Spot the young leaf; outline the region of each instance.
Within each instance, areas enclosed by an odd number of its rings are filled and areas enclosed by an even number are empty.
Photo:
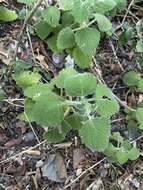
[[[64,28],[59,32],[57,40],[57,45],[58,49],[64,49],[73,47],[75,43],[74,38],[74,34],[71,28],[70,27],[66,27]]]
[[[76,72],[76,70],[69,68],[65,68],[67,69],[63,69],[63,70],[59,72],[58,76],[55,77],[51,82],[51,83],[55,85],[59,88],[64,88],[65,86],[65,80],[69,77],[73,75],[79,74]]]
[[[90,64],[92,60],[92,56],[85,55],[79,48],[75,48],[73,52],[73,56],[77,65],[82,69],[89,68]]]
[[[13,79],[16,81],[17,85],[18,85],[23,88],[26,88],[33,85],[38,83],[40,79],[41,78],[39,74],[37,73],[26,71],[23,72],[19,74],[15,74],[13,75]]]
[[[61,124],[61,123],[64,118],[64,113],[63,109],[62,102],[58,97],[54,96],[52,95],[54,94],[48,94],[41,97],[41,98],[37,100],[33,107],[32,116],[35,119],[33,120],[39,124],[46,126],[52,125]]]
[[[110,100],[106,99],[101,99],[103,100],[98,100],[96,103],[97,107],[97,111],[101,116],[105,117],[109,117],[113,115],[119,111],[119,103],[118,105],[117,101]]]
[[[113,9],[116,5],[116,4],[115,0],[96,0],[94,4],[94,9],[96,13],[104,13]]]
[[[8,9],[2,6],[0,6],[0,21],[8,22],[16,20],[18,16],[17,16],[16,12]]]
[[[136,116],[137,120],[141,123],[143,123],[143,108],[138,108],[136,112]]]
[[[41,38],[43,40],[51,33],[53,29],[52,28],[46,21],[42,21],[40,22],[35,26],[36,28],[36,32],[37,36]]]
[[[89,55],[90,56],[95,54],[97,46],[98,46],[100,39],[100,34],[98,30],[92,28],[86,27],[88,28],[85,28],[81,30],[76,32],[75,35],[75,40],[77,44],[80,49],[85,55]]]
[[[42,12],[42,15],[45,21],[49,23],[48,24],[52,26],[52,27],[56,27],[59,23],[60,17],[60,12],[58,8],[54,6],[51,6],[49,7]]]
[[[128,158],[131,160],[136,160],[140,155],[140,151],[135,147],[133,147],[128,153]]]
[[[112,26],[112,24],[108,18],[101,14],[95,14],[95,17],[97,21],[99,30],[103,32],[105,32],[111,30]]]
[[[121,164],[123,164],[127,162],[128,160],[128,155],[125,151],[121,149],[122,150],[117,151],[116,155],[117,161]]]
[[[64,13],[63,11],[62,18],[62,24],[64,27],[72,25],[74,22],[74,18],[72,14],[70,13],[72,12],[66,11]]]
[[[134,71],[130,71],[126,73],[123,75],[123,81],[127,86],[132,87],[137,86],[140,79],[140,75]]]
[[[93,94],[96,88],[96,79],[94,75],[89,73],[85,73],[83,74],[79,74],[73,75],[69,77],[65,80],[65,89],[67,93],[71,96],[86,96],[90,94]]]
[[[106,119],[101,117],[97,117],[97,118],[92,119],[85,122],[81,130],[80,129],[80,134],[83,144],[84,142],[86,146],[94,150],[99,151],[103,151],[107,148],[109,141],[111,127],[107,120]]]

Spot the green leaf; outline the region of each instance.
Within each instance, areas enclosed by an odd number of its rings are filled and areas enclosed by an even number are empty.
[[[37,0],[17,0],[18,3],[22,3],[28,5],[29,5],[35,2]]]
[[[14,74],[13,77],[14,81],[15,80],[17,84],[18,85],[23,88],[26,88],[35,84],[38,83],[41,77],[38,73],[37,73],[26,71],[23,72],[18,74]]]
[[[104,13],[113,9],[116,5],[116,4],[115,0],[96,0],[94,5],[94,9],[96,13]]]
[[[52,26],[53,27],[57,27],[55,26],[59,25],[60,16],[60,12],[58,8],[54,6],[50,6],[42,12],[42,15],[45,21],[49,23],[48,24]]]
[[[130,150],[132,147],[132,146],[129,140],[124,140],[122,143],[123,148],[126,150]]]
[[[136,47],[136,51],[139,53],[143,53],[143,40],[141,39],[137,41]]]
[[[42,84],[38,83],[40,84],[35,84],[29,87],[24,90],[24,94],[25,96],[30,98],[36,101],[38,99],[39,99],[48,94],[53,94],[53,95],[55,94],[51,91],[52,89],[52,87],[48,84],[44,84],[40,83]]]
[[[132,87],[137,86],[140,79],[140,75],[136,72],[134,71],[130,71],[126,73],[123,75],[123,81],[127,86]]]
[[[82,74],[76,74],[69,77],[65,80],[65,89],[67,93],[71,96],[86,96],[90,94],[93,94],[96,88],[96,79],[94,75],[89,73],[86,73]]]
[[[117,4],[116,7],[119,11],[120,11],[126,8],[127,4],[127,0],[115,0],[116,4]]]
[[[143,130],[143,123],[142,123],[138,126],[140,130]]]
[[[138,83],[138,90],[141,92],[143,92],[143,79],[140,79]]]
[[[136,112],[136,119],[141,123],[143,123],[143,108],[138,108]]]
[[[63,69],[63,70],[59,72],[58,76],[54,77],[54,79],[50,82],[55,85],[59,88],[64,88],[65,86],[65,80],[71,76],[77,74],[78,74],[75,70],[70,68],[65,68],[67,69]]]
[[[109,157],[114,157],[118,149],[113,145],[110,143],[109,143],[107,148],[105,149],[104,153],[107,157],[111,158]]]
[[[58,49],[64,49],[73,47],[75,43],[74,38],[74,34],[71,28],[70,27],[66,27],[64,28],[59,32],[57,40],[57,45]]]
[[[43,21],[39,22],[35,27],[36,27],[36,32],[37,36],[41,38],[43,41],[47,36],[48,38],[48,36],[52,31],[53,30],[51,26],[45,21]]]
[[[92,60],[92,56],[85,55],[79,48],[75,48],[73,52],[73,56],[77,65],[82,69],[89,68],[90,64]]]
[[[118,105],[117,101],[110,100],[106,99],[101,99],[103,100],[99,100],[96,102],[97,108],[97,110],[96,110],[101,116],[105,117],[109,117],[113,115],[119,111],[119,103]]]
[[[128,153],[128,158],[131,160],[136,160],[140,155],[140,151],[135,147],[133,147]]]
[[[120,134],[119,132],[113,132],[112,137],[111,135],[111,139],[112,139],[120,143],[124,142],[123,141],[123,138]]]
[[[0,21],[8,22],[16,20],[18,16],[17,16],[16,12],[8,9],[2,6],[0,6]]]
[[[48,38],[47,42],[48,46],[53,52],[58,53],[62,50],[60,50],[58,49],[57,44],[57,34],[53,35],[52,37]]]
[[[125,150],[119,149],[121,150],[117,151],[116,155],[117,161],[121,164],[123,164],[127,162],[128,160],[128,156],[127,152],[123,151]]]
[[[48,130],[48,131],[44,133],[44,139],[46,139],[48,143],[58,143],[63,141],[65,137],[66,134],[65,133],[61,133],[57,130],[59,129],[50,129],[52,130]]]
[[[64,118],[64,114],[62,101],[59,98],[59,97],[53,95],[53,94],[50,93],[46,95],[41,97],[41,98],[37,100],[33,107],[32,113],[32,117],[35,119],[33,120],[39,124],[46,126],[52,125],[56,125],[61,124],[61,123]]]
[[[75,40],[77,44],[80,49],[85,55],[89,55],[90,56],[95,54],[97,46],[98,46],[100,39],[100,34],[98,30],[92,28],[86,27],[88,28],[85,28],[81,30],[76,32],[75,35]]]
[[[85,1],[75,0],[74,3],[72,10],[73,11],[71,11],[74,17],[76,23],[80,23],[88,21],[88,20],[92,14],[92,9],[90,5],[89,1]]]
[[[63,123],[62,121],[62,126],[65,128],[78,130],[81,129],[82,125],[82,122],[84,119],[82,116],[76,113],[73,114],[64,119]]]
[[[73,24],[74,22],[74,18],[72,14],[70,13],[72,12],[66,11],[64,13],[63,11],[62,18],[62,24],[65,28],[65,26],[69,26]]]
[[[24,104],[24,112],[18,115],[17,118],[18,119],[22,120],[23,121],[27,121],[30,122],[28,121],[33,122],[34,121],[34,117],[33,119],[32,114],[33,107],[35,103],[32,99],[28,98],[26,98]]]
[[[5,96],[3,95],[5,95],[4,91],[0,88],[0,102],[3,101],[3,100]]]
[[[71,10],[72,9],[74,4],[74,0],[66,1],[68,0],[57,0],[57,2],[60,8],[66,10]]]
[[[109,141],[111,127],[107,120],[106,119],[101,117],[97,117],[97,118],[92,119],[85,122],[81,130],[80,129],[80,134],[83,144],[84,142],[86,146],[94,150],[99,151],[103,151],[107,148]]]
[[[106,85],[102,84],[98,84],[100,85],[97,85],[96,92],[96,99],[97,101],[103,99],[103,97],[107,97],[111,99],[112,100],[116,101],[116,100],[114,96],[114,95],[110,89],[110,87],[109,89]]]
[[[98,24],[98,27],[100,31],[104,32],[108,31],[112,29],[112,24],[108,18],[101,14],[95,14],[95,18]]]

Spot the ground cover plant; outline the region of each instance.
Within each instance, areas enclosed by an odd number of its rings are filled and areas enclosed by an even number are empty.
[[[143,89],[142,66],[143,38],[142,40],[142,19],[140,19],[140,13],[136,15],[134,11],[140,9],[140,2],[135,2],[133,13],[130,9],[134,2],[129,2],[125,0],[62,0],[52,1],[18,0],[17,2],[20,8],[14,10],[4,4],[0,5],[0,20],[2,24],[19,21],[23,23],[18,36],[18,40],[14,48],[14,52],[9,60],[7,60],[7,54],[0,51],[2,62],[8,61],[2,69],[2,84],[0,90],[0,104],[2,108],[5,103],[7,103],[14,107],[20,107],[15,117],[16,121],[21,121],[29,124],[32,131],[39,144],[41,144],[33,126],[34,125],[42,130],[41,138],[52,145],[64,143],[73,136],[78,138],[78,143],[86,149],[103,157],[108,163],[126,166],[129,163],[138,161],[142,155],[142,146],[137,143],[142,138],[143,122],[143,110],[142,97]],[[15,86],[17,97],[10,99],[5,88],[5,80]],[[21,46],[26,43],[24,37],[26,31],[26,33],[31,53],[25,60],[28,51]],[[108,55],[108,44],[115,59],[109,56],[106,63],[104,56]],[[114,84],[110,84],[111,78],[110,70],[117,78]],[[126,63],[121,64],[120,54],[124,54]],[[109,189],[121,189],[116,185],[111,184]],[[119,122],[123,120],[122,127],[113,125]],[[123,85],[124,91],[120,90],[118,83]],[[138,21],[132,22],[128,14]],[[129,58],[129,62],[133,59],[134,64],[126,62]],[[124,15],[121,23],[120,21],[120,15]],[[31,40],[33,39],[38,42],[38,45]],[[68,188],[70,183],[63,187]],[[81,177],[90,170],[87,170]],[[49,173],[45,175],[49,178]],[[119,49],[119,56],[117,53]],[[45,57],[47,58],[45,63]]]

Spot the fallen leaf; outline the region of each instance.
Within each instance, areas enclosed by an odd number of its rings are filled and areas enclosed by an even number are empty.
[[[58,153],[56,154],[51,154],[46,162],[43,166],[42,169],[42,173],[44,177],[48,177],[48,179],[49,179],[56,182],[64,182],[66,180],[67,176],[66,168],[65,167],[63,157]]]
[[[7,141],[4,145],[4,147],[9,148],[10,148],[20,145],[21,141],[22,143],[22,138],[20,137],[21,138],[14,139]]]
[[[80,148],[76,148],[75,150],[74,148],[73,155],[73,168],[75,169],[79,169],[83,168],[84,164],[83,164],[85,160],[85,155],[84,150]]]

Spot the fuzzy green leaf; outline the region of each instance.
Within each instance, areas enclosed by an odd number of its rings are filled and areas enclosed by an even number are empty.
[[[77,44],[80,49],[85,55],[89,55],[90,56],[95,54],[97,46],[98,46],[100,39],[100,34],[98,30],[92,28],[86,27],[88,28],[85,28],[81,30],[76,32],[75,35],[75,40]]]
[[[96,79],[94,75],[89,73],[83,73],[85,74],[80,74],[72,75],[72,76],[67,78],[65,81],[65,89],[67,93],[71,96],[85,96],[91,94],[93,94],[96,88]]]
[[[22,3],[28,5],[29,5],[35,2],[37,0],[17,0],[18,3]]]
[[[13,75],[13,79],[16,81],[17,85],[18,85],[23,88],[26,88],[33,85],[38,83],[40,79],[41,78],[39,74],[37,73],[26,71],[24,72],[23,72],[19,74],[15,74]]]
[[[123,75],[123,81],[127,86],[132,87],[137,86],[140,79],[140,75],[134,71],[130,71],[126,73]]]
[[[46,139],[48,143],[58,143],[63,141],[65,137],[66,134],[61,132],[61,133],[57,130],[59,129],[52,129],[48,130],[48,131],[44,133],[44,139]]]
[[[97,110],[96,110],[101,116],[105,117],[109,117],[113,115],[119,111],[119,105],[116,101],[105,99],[101,99],[103,100],[99,100],[96,102],[97,108]]]
[[[54,96],[54,95],[50,93],[46,95],[41,97],[41,98],[37,100],[33,107],[32,116],[33,117],[35,122],[37,122],[39,124],[46,126],[60,124],[64,118],[64,113],[61,100],[56,96]]]
[[[63,69],[63,70],[59,72],[58,76],[55,77],[51,82],[51,83],[55,85],[59,88],[64,88],[65,86],[65,80],[69,77],[78,73],[73,69],[69,68],[65,68],[67,69]]]
[[[42,84],[38,83],[40,84],[35,84],[29,87],[24,90],[24,94],[25,96],[30,98],[36,101],[36,100],[41,98],[41,97],[46,95],[48,94],[52,94],[54,95],[52,91],[51,92],[52,88],[49,84],[44,84],[40,83]]]
[[[98,27],[100,31],[105,32],[111,30],[112,26],[112,24],[108,18],[101,14],[95,14],[95,18],[98,24]]]
[[[8,9],[2,6],[0,6],[0,21],[8,22],[16,20],[18,16],[17,16],[16,12]]]
[[[70,116],[69,116],[63,120],[65,121],[62,122],[62,126],[65,128],[78,130],[81,129],[82,125],[82,122],[84,118],[80,115],[75,113],[73,114]]]
[[[98,13],[104,13],[113,9],[116,5],[116,4],[115,0],[95,0],[94,7],[95,12]]]
[[[141,124],[143,121],[143,108],[138,108],[136,112],[136,118]]]
[[[47,42],[48,46],[53,52],[57,53],[61,51],[61,50],[58,49],[57,44],[57,35],[56,34],[52,36],[53,37],[48,38]]]
[[[53,29],[52,28],[46,21],[42,21],[40,22],[35,26],[36,28],[36,32],[37,36],[41,38],[43,40],[51,33]]]
[[[107,120],[104,118],[98,117],[93,119],[92,119],[85,122],[85,123],[80,131],[80,135],[83,143],[85,143],[86,146],[94,150],[99,151],[103,151],[107,148],[109,141],[111,127]]]
[[[75,48],[73,52],[73,56],[77,65],[82,69],[89,68],[90,64],[92,60],[92,56],[85,55],[79,48]]]
[[[4,97],[4,92],[0,87],[0,102],[3,101],[3,100],[5,96]]]
[[[56,27],[59,23],[60,17],[60,12],[58,8],[53,6],[51,6],[49,7],[42,12],[42,15],[45,21],[49,23],[48,24],[52,26],[52,27]]]
[[[140,79],[138,83],[138,90],[141,92],[143,92],[143,79]]]
[[[70,27],[66,27],[64,28],[59,32],[57,40],[57,45],[58,49],[64,49],[73,47],[75,43],[74,38],[74,34],[71,28]]]
[[[115,100],[114,95],[110,89],[111,88],[109,88],[105,85],[99,84],[101,85],[97,85],[96,92],[96,97],[97,101],[102,99],[103,97],[107,97],[111,99],[111,100]]]
[[[133,147],[128,153],[128,158],[131,160],[136,160],[140,155],[140,151],[135,147]]]
[[[122,150],[117,151],[116,155],[117,161],[121,164],[123,164],[127,162],[128,160],[128,155],[126,151],[125,153],[125,151],[121,149]]]
[[[74,0],[66,1],[68,0],[57,0],[57,2],[60,8],[66,10],[71,10],[72,9],[74,4]]]
[[[109,158],[114,156],[116,153],[117,152],[117,148],[115,146],[110,143],[109,143],[107,148],[105,149],[104,154],[109,157]]]
[[[127,4],[127,0],[115,0],[116,4],[117,4],[116,7],[119,11],[120,11],[126,8]]]
[[[90,17],[92,13],[92,9],[90,5],[92,5],[88,2],[90,1],[85,1],[75,0],[74,3],[73,7],[71,13],[72,11],[73,17],[74,15],[75,22],[80,23],[88,21],[88,20]]]

